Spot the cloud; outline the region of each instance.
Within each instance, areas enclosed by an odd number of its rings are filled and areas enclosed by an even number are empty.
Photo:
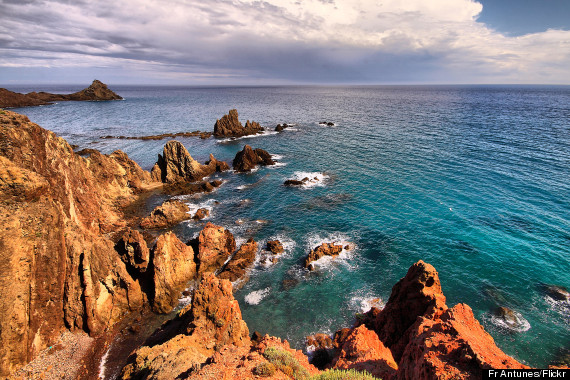
[[[507,37],[476,21],[483,5],[471,0],[301,0],[208,0],[122,0],[77,1],[57,0],[15,1],[0,0],[0,67],[22,68],[81,67],[104,67],[115,72],[141,73],[158,78],[178,78],[185,81],[248,80],[287,82],[367,82],[512,83],[570,83],[570,32],[554,30],[517,37]]]

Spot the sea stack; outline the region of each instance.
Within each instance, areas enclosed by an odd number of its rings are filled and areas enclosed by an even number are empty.
[[[238,119],[238,113],[236,109],[231,109],[229,113],[216,121],[214,128],[214,137],[241,137],[261,133],[265,130],[256,122],[247,120],[245,128]]]

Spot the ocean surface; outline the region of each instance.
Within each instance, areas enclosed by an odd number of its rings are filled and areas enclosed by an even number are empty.
[[[570,347],[570,305],[555,301],[542,292],[544,283],[570,287],[570,86],[391,86],[357,87],[137,87],[109,86],[126,99],[112,102],[64,102],[49,106],[15,109],[81,148],[96,148],[107,154],[119,148],[149,171],[166,141],[100,139],[107,135],[137,136],[199,130],[212,132],[215,120],[237,107],[241,121],[256,120],[272,132],[278,123],[295,124],[283,132],[236,140],[179,138],[194,158],[204,163],[210,153],[229,163],[245,144],[264,149],[277,157],[279,164],[247,174],[225,173],[215,176],[226,181],[214,194],[183,198],[194,208],[206,206],[212,211],[208,221],[227,227],[241,243],[251,236],[262,243],[274,238],[282,241],[287,251],[275,265],[258,265],[251,272],[249,282],[235,294],[250,329],[288,339],[296,348],[303,348],[304,336],[318,332],[331,333],[354,322],[355,314],[366,310],[375,297],[387,302],[392,287],[415,261],[424,260],[437,268],[449,306],[466,302],[503,351],[532,366],[545,366]],[[301,262],[312,247],[329,241],[354,243],[355,247],[334,260],[322,261],[314,273],[304,271]],[[522,323],[518,329],[509,329],[492,316],[496,307],[505,305],[519,313]],[[85,86],[11,87],[22,92],[42,90],[69,94]],[[204,224],[189,221],[174,228],[183,239],[194,237]],[[320,179],[301,189],[282,186],[285,179],[306,177]],[[332,127],[318,125],[321,121],[334,122]],[[154,199],[148,210],[162,200]]]

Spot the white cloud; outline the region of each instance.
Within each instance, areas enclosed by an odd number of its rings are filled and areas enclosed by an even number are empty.
[[[134,0],[66,1],[49,0],[18,2],[0,0],[0,46],[3,50],[0,67],[73,65],[87,67],[97,64],[125,71],[131,65],[157,72],[171,70],[176,73],[188,72],[193,77],[232,76],[299,81],[391,81],[441,82],[548,83],[570,83],[570,32],[553,30],[519,37],[508,37],[490,29],[476,20],[482,9],[481,4],[471,0],[219,0]]]

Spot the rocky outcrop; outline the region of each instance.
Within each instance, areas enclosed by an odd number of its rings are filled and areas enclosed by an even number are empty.
[[[54,94],[43,92],[33,92],[25,94],[17,93],[1,88],[0,89],[0,108],[10,108],[32,106],[45,105],[60,101],[92,101],[119,100],[124,99],[106,87],[108,86],[98,80],[94,80],[91,85],[87,88],[75,93],[66,95],[60,94]]]
[[[215,225],[211,223],[207,223],[196,239],[190,243],[194,247],[197,254],[199,265],[198,270],[200,274],[207,272],[214,272],[218,270],[234,252],[236,248],[236,242],[231,232],[222,227]]]
[[[239,137],[261,133],[265,130],[259,125],[259,123],[247,121],[245,127],[239,122],[238,117],[238,113],[236,109],[233,109],[229,111],[228,115],[224,115],[222,118],[217,120],[214,127],[214,137]]]
[[[151,378],[159,380],[186,377],[199,369],[203,363],[216,352],[226,345],[234,347],[249,347],[251,343],[247,326],[242,319],[241,313],[238,303],[233,297],[232,286],[229,281],[216,278],[212,273],[205,273],[199,285],[194,294],[191,304],[180,311],[174,319],[166,323],[149,338],[142,347],[132,354],[121,374],[122,379],[134,379]]]
[[[321,245],[316,247],[310,251],[309,255],[306,258],[304,262],[304,267],[311,271],[315,269],[314,265],[312,263],[326,256],[332,256],[330,257],[338,256],[342,252],[343,248],[343,244],[337,245],[333,243],[322,243]]]
[[[148,217],[143,218],[140,224],[141,228],[148,229],[157,229],[170,227],[190,218],[190,213],[189,215],[190,208],[185,204],[177,200],[170,199],[166,201],[161,205],[155,208]]]
[[[222,279],[227,279],[232,282],[236,281],[239,279],[241,280],[238,287],[244,285],[248,278],[247,273],[247,269],[253,265],[259,245],[251,238],[244,244],[243,244],[219,274],[218,277]]]
[[[141,308],[146,298],[137,280],[132,278],[124,261],[114,248],[115,243],[104,234],[124,228],[126,223],[119,207],[135,200],[135,189],[130,185],[135,182],[142,188],[151,187],[150,179],[138,165],[118,152],[109,156],[95,153],[86,158],[76,155],[67,142],[29,121],[27,117],[3,110],[0,115],[0,247],[4,255],[0,279],[0,307],[3,311],[0,315],[0,337],[3,344],[0,348],[0,376],[7,375],[33,358],[37,353],[50,344],[66,329],[80,329],[96,335],[121,319],[125,313]]]
[[[398,369],[398,366],[394,359],[390,350],[384,346],[375,332],[368,329],[363,325],[352,330],[341,347],[340,352],[331,365],[337,369],[354,369],[358,371],[364,371],[383,379],[392,378]]]
[[[154,294],[152,304],[154,311],[161,313],[169,313],[178,303],[178,299],[182,290],[187,286],[190,281],[196,277],[196,264],[194,261],[194,252],[192,247],[186,245],[179,240],[174,233],[169,232],[159,237],[153,250],[153,272]]]
[[[242,151],[238,152],[235,157],[233,161],[233,167],[236,172],[248,172],[255,168],[257,165],[261,165],[265,166],[270,165],[274,165],[275,163],[272,159],[270,154],[266,151],[258,148],[254,150],[249,145],[245,145]]]
[[[210,212],[208,209],[204,208],[201,208],[197,210],[195,214],[192,218],[194,220],[201,220],[209,216]]]
[[[282,244],[279,240],[275,240],[271,241],[268,241],[266,245],[266,249],[274,254],[280,254],[284,252],[284,248]]]
[[[218,161],[210,154],[210,160],[203,165],[194,160],[182,143],[172,140],[167,143],[163,149],[163,154],[158,156],[158,160],[152,169],[151,174],[152,179],[156,181],[160,181],[164,183],[191,182],[200,180],[206,176],[229,169],[229,166],[224,162]]]
[[[147,245],[141,233],[135,230],[129,228],[122,236],[115,246],[115,250],[119,253],[123,262],[130,268],[140,273],[144,273],[148,267],[149,261],[149,255],[150,253]]]
[[[166,133],[157,135],[135,136],[115,136],[109,135],[100,137],[103,139],[116,139],[139,140],[160,140],[168,138],[172,139],[178,137],[199,137],[202,139],[207,139],[213,136],[211,132],[194,131],[192,132],[188,132]]]
[[[447,307],[437,272],[431,265],[419,261],[411,267],[405,277],[394,286],[389,300],[383,310],[373,308],[360,319],[356,328],[336,332],[335,343],[343,348],[333,362],[336,368],[348,368],[362,362],[355,350],[345,344],[352,338],[352,345],[373,346],[368,341],[374,331],[383,347],[376,342],[375,360],[383,363],[370,368],[359,367],[371,372],[379,370],[384,371],[383,378],[416,379],[480,378],[484,368],[528,368],[507,355],[496,346],[492,338],[483,328],[475,318],[471,310],[467,305],[459,304],[451,308]],[[356,329],[362,330],[356,334]],[[395,370],[391,371],[386,365]]]

